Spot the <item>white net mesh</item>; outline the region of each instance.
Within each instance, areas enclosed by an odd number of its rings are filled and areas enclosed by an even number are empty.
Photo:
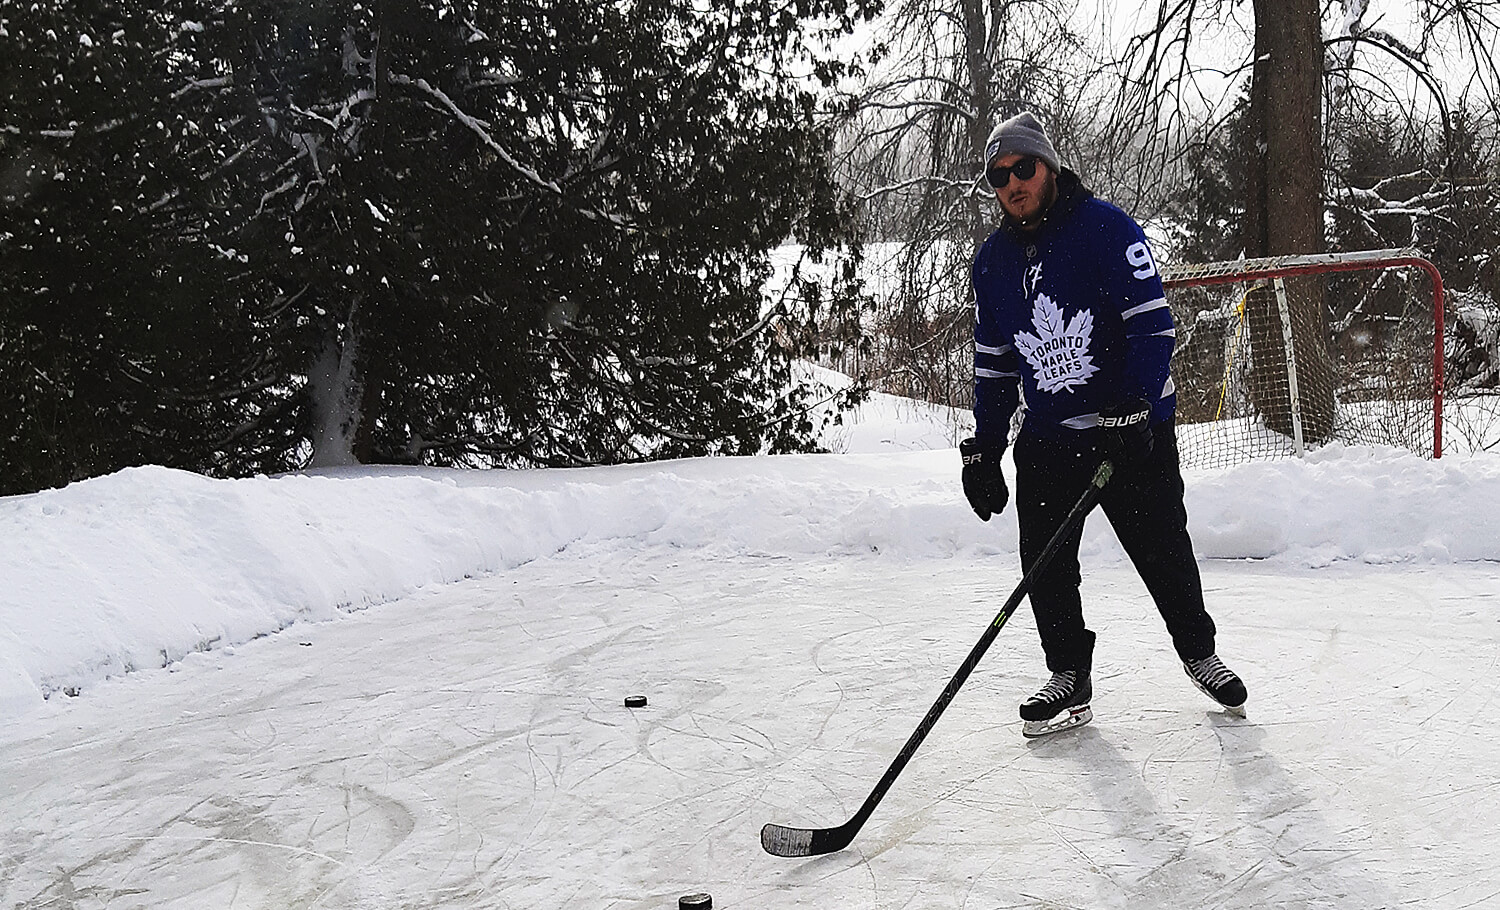
[[[1249,460],[1286,457],[1329,442],[1394,445],[1431,457],[1435,453],[1436,303],[1441,293],[1430,266],[1411,251],[1393,250],[1197,264],[1166,269],[1163,275],[1179,331],[1172,371],[1178,394],[1178,436],[1184,467],[1217,467]]]

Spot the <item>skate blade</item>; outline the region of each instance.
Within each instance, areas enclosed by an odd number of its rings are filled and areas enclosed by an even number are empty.
[[[1089,705],[1080,705],[1069,709],[1050,719],[1039,721],[1024,721],[1022,733],[1025,738],[1037,738],[1046,736],[1086,724],[1094,718]]]
[[[1244,702],[1237,706],[1232,706],[1224,705],[1215,698],[1212,692],[1195,678],[1188,674],[1190,680],[1198,690],[1221,707],[1227,713],[1243,718],[1247,716]]]

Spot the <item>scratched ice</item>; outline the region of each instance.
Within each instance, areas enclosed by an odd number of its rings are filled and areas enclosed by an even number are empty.
[[[378,471],[220,483],[153,468],[0,502],[0,906],[23,908],[665,908],[686,892],[709,891],[717,908],[1473,908],[1500,905],[1500,701],[1500,456],[1424,460],[1382,449],[1330,449],[1296,460],[1188,475],[1188,502],[1222,654],[1250,686],[1248,718],[1217,712],[1176,665],[1150,602],[1101,518],[1090,520],[1083,550],[1086,607],[1098,637],[1093,725],[1037,743],[1022,739],[1015,705],[1045,677],[1028,609],[1018,612],[849,849],[813,860],[774,859],[757,842],[763,823],[834,826],[854,812],[1017,581],[1014,517],[980,523],[962,502],[951,443],[922,414],[871,409],[840,455],[687,461],[631,468],[498,474]]]

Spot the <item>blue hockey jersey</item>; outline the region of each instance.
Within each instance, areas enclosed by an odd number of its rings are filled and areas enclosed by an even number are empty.
[[[1008,224],[995,231],[980,248],[971,271],[976,304],[975,351],[975,400],[976,436],[990,444],[1006,445],[1010,422],[1023,396],[1027,431],[1056,436],[1095,428],[1100,410],[1127,399],[1141,398],[1152,404],[1152,422],[1168,420],[1175,411],[1175,396],[1169,370],[1176,332],[1154,259],[1141,228],[1122,210],[1093,196],[1066,168],[1058,180],[1059,198],[1038,230],[1027,234]]]

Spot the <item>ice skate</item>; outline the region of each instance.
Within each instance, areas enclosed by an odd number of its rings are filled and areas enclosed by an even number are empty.
[[[1044,687],[1020,706],[1020,714],[1023,720],[1023,735],[1029,738],[1037,738],[1085,724],[1093,719],[1090,704],[1092,692],[1089,670],[1067,670],[1055,673]]]
[[[1231,712],[1244,717],[1247,690],[1240,678],[1214,654],[1199,660],[1185,661],[1183,665],[1185,671],[1196,687]]]

